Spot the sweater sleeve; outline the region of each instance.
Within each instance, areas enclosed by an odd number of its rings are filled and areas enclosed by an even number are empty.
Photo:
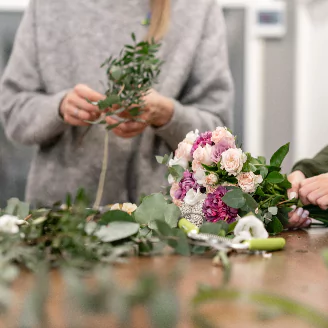
[[[302,171],[307,178],[322,174],[328,172],[328,146],[327,146],[319,152],[313,159],[306,159],[302,160],[295,164],[295,165],[292,170],[293,171],[299,170]]]
[[[67,126],[61,119],[58,112],[60,104],[67,91],[67,90],[54,94],[50,94],[46,93],[39,70],[37,48],[35,10],[36,4],[36,0],[31,0],[18,29],[12,53],[2,79],[0,87],[0,114],[7,137],[12,140],[24,144],[41,144],[45,143],[61,134]]]
[[[232,79],[228,61],[225,25],[222,11],[216,1],[213,1],[208,11],[203,30],[201,41],[197,48],[190,78],[185,88],[185,91],[179,101],[174,100],[174,113],[169,123],[162,127],[155,129],[155,133],[166,141],[172,149],[176,149],[179,142],[182,141],[187,133],[192,130],[198,129],[202,132],[209,130],[213,130],[218,126],[226,126],[232,129],[232,112],[234,93]]]

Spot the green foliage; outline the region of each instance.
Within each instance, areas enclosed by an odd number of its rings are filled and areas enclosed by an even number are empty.
[[[147,225],[152,227],[152,221],[163,221],[167,223],[171,227],[176,227],[179,218],[181,214],[180,210],[176,205],[172,204],[168,204],[163,195],[159,193],[153,194],[144,198],[141,204],[135,212],[134,214],[136,222],[140,223],[142,225]]]
[[[270,160],[270,166],[282,167],[281,166],[283,161],[287,155],[289,151],[289,143],[287,143],[279,148],[272,156]]]
[[[137,42],[134,34],[132,34],[133,45],[125,45],[120,54],[117,58],[109,57],[101,66],[106,67],[106,71],[108,80],[108,88],[106,92],[106,99],[100,101],[96,104],[100,110],[104,111],[108,109],[113,109],[105,112],[106,116],[120,115],[124,113],[124,118],[121,118],[116,125],[106,127],[109,129],[113,128],[124,122],[131,121],[140,121],[140,115],[143,113],[145,104],[143,98],[149,91],[158,78],[162,64],[162,61],[156,56],[160,47],[158,43],[145,41]],[[102,119],[100,121],[94,122],[89,122],[94,124],[105,123]]]

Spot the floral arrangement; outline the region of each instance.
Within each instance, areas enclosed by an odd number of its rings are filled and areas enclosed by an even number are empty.
[[[291,187],[286,175],[281,173],[281,165],[289,150],[289,144],[284,145],[275,152],[268,163],[264,157],[254,158],[250,153],[246,153],[237,145],[236,138],[226,127],[218,127],[214,130],[201,133],[197,130],[188,133],[183,141],[179,143],[174,155],[157,158],[158,162],[167,165],[169,173],[168,180],[170,184],[170,195],[174,204],[178,206],[185,217],[193,223],[200,226],[205,222],[217,222],[224,221],[230,224],[236,222],[238,218],[242,217],[251,212],[255,215],[264,223],[267,230],[271,233],[280,233],[288,220],[288,214],[291,205],[298,204],[296,199],[288,199],[287,189]]]

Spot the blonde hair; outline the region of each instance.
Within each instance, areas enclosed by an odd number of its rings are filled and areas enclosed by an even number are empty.
[[[168,29],[170,21],[171,13],[171,0],[150,0],[151,15],[151,19],[147,37],[146,37],[149,41],[153,39],[156,41],[158,41],[164,37]]]

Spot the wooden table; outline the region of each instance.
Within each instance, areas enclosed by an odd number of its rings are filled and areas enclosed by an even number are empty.
[[[325,265],[321,254],[323,249],[328,248],[328,229],[312,228],[306,231],[284,232],[282,235],[287,243],[284,251],[275,252],[270,259],[259,255],[252,255],[236,254],[231,257],[232,266],[231,287],[243,291],[265,291],[290,298],[328,314],[328,269]],[[125,286],[133,284],[138,275],[144,272],[156,272],[163,280],[178,264],[184,267],[184,273],[177,288],[181,305],[181,315],[179,328],[191,327],[189,308],[190,301],[195,294],[199,283],[217,286],[222,282],[222,268],[213,266],[210,256],[196,256],[188,258],[177,256],[162,256],[150,258],[131,258],[127,264],[117,265],[114,270],[118,282]],[[203,312],[216,322],[217,327],[264,327],[269,328],[273,327],[286,328],[294,327],[301,328],[314,326],[291,316],[278,316],[270,320],[263,321],[258,318],[258,308],[250,304],[231,302],[220,302],[204,307]],[[53,271],[51,281],[51,291],[48,309],[52,328],[68,328],[65,318],[66,308],[63,312],[64,296],[63,283],[58,273]],[[11,314],[13,321],[17,318],[24,296],[31,283],[31,275],[25,274],[20,277],[14,286],[15,295],[14,304]],[[108,319],[97,317],[86,323],[84,327],[110,328],[116,325]],[[136,314],[134,327],[141,328],[151,327],[148,321],[144,319],[141,311]],[[3,327],[9,327],[8,322]]]

